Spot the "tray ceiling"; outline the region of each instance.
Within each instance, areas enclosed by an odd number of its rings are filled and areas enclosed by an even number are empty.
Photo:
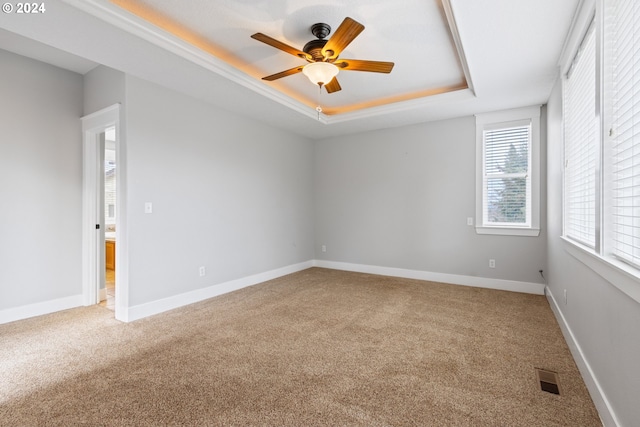
[[[579,0],[405,0],[396,3],[383,0],[65,0],[47,3],[47,13],[36,15],[0,14],[0,48],[82,73],[98,63],[194,97],[210,104],[315,139],[545,103],[558,77],[558,64]],[[306,63],[302,60],[251,38],[254,33],[261,32],[299,49],[313,37],[309,28],[320,21],[329,24],[334,31],[347,16],[365,25],[364,31],[340,53],[342,58],[395,62],[391,74],[343,71],[338,75],[342,90],[332,94],[322,93],[300,73],[270,83],[260,78]],[[318,115],[314,107],[321,104],[324,113]]]
[[[469,88],[463,65],[465,61],[456,47],[457,32],[448,1],[432,0],[403,0],[402,8],[387,0],[357,1],[329,0],[320,4],[313,0],[282,1],[192,0],[188,2],[169,0],[111,0],[114,4],[182,40],[222,60],[244,73],[311,108],[321,104],[324,114],[332,115]],[[343,90],[329,94],[314,85],[301,73],[271,82],[263,81],[261,77],[306,64],[303,60],[250,38],[255,32],[261,32],[298,49],[314,38],[310,30],[313,24],[321,22],[331,25],[332,34],[347,15],[363,24],[366,28],[339,56],[344,58],[394,62],[395,66],[390,74],[348,71],[341,71],[338,77]]]

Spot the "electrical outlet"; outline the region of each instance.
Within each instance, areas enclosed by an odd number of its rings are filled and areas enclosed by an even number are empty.
[[[200,268],[199,266],[199,276],[201,277],[205,276],[206,272],[205,266],[201,266]]]
[[[153,211],[153,207],[152,202],[145,202],[144,207],[144,212],[147,214],[151,214]]]
[[[491,268],[495,268],[495,259],[490,259],[489,262],[489,267]]]
[[[469,226],[473,226],[473,219],[472,217],[468,217],[467,220],[467,225]]]
[[[323,253],[327,251],[326,245],[322,245],[321,248],[321,249]]]

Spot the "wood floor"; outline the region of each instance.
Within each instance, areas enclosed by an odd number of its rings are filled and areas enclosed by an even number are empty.
[[[115,270],[107,269],[106,271],[105,278],[106,292],[107,296],[106,300],[100,302],[99,305],[105,307],[110,310],[115,310]]]

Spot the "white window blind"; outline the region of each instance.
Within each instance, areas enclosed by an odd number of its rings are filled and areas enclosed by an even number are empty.
[[[484,150],[483,216],[484,225],[530,226],[531,220],[531,175],[530,170],[531,122],[509,124],[483,130]]]
[[[611,59],[613,67],[612,83],[613,95],[611,100],[612,108],[611,148],[612,176],[611,190],[612,216],[612,233],[611,250],[614,256],[640,268],[640,3],[636,0],[612,0],[607,10],[609,17],[607,33],[611,47]]]
[[[564,232],[565,236],[593,248],[595,244],[595,216],[597,141],[597,131],[595,95],[596,87],[595,62],[595,32],[592,27],[588,32],[568,73],[563,88],[564,102],[565,164],[564,219]]]

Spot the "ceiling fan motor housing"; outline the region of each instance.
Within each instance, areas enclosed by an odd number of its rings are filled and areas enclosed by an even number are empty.
[[[310,41],[303,47],[303,51],[311,55],[315,61],[322,61],[324,58],[322,53],[322,49],[328,41],[326,40],[317,39]]]
[[[331,28],[328,24],[322,23],[317,23],[311,26],[311,33],[318,39],[309,41],[303,48],[303,52],[307,53],[311,55],[315,61],[321,61],[325,59],[322,53],[322,49],[328,41],[324,39],[331,33]]]

